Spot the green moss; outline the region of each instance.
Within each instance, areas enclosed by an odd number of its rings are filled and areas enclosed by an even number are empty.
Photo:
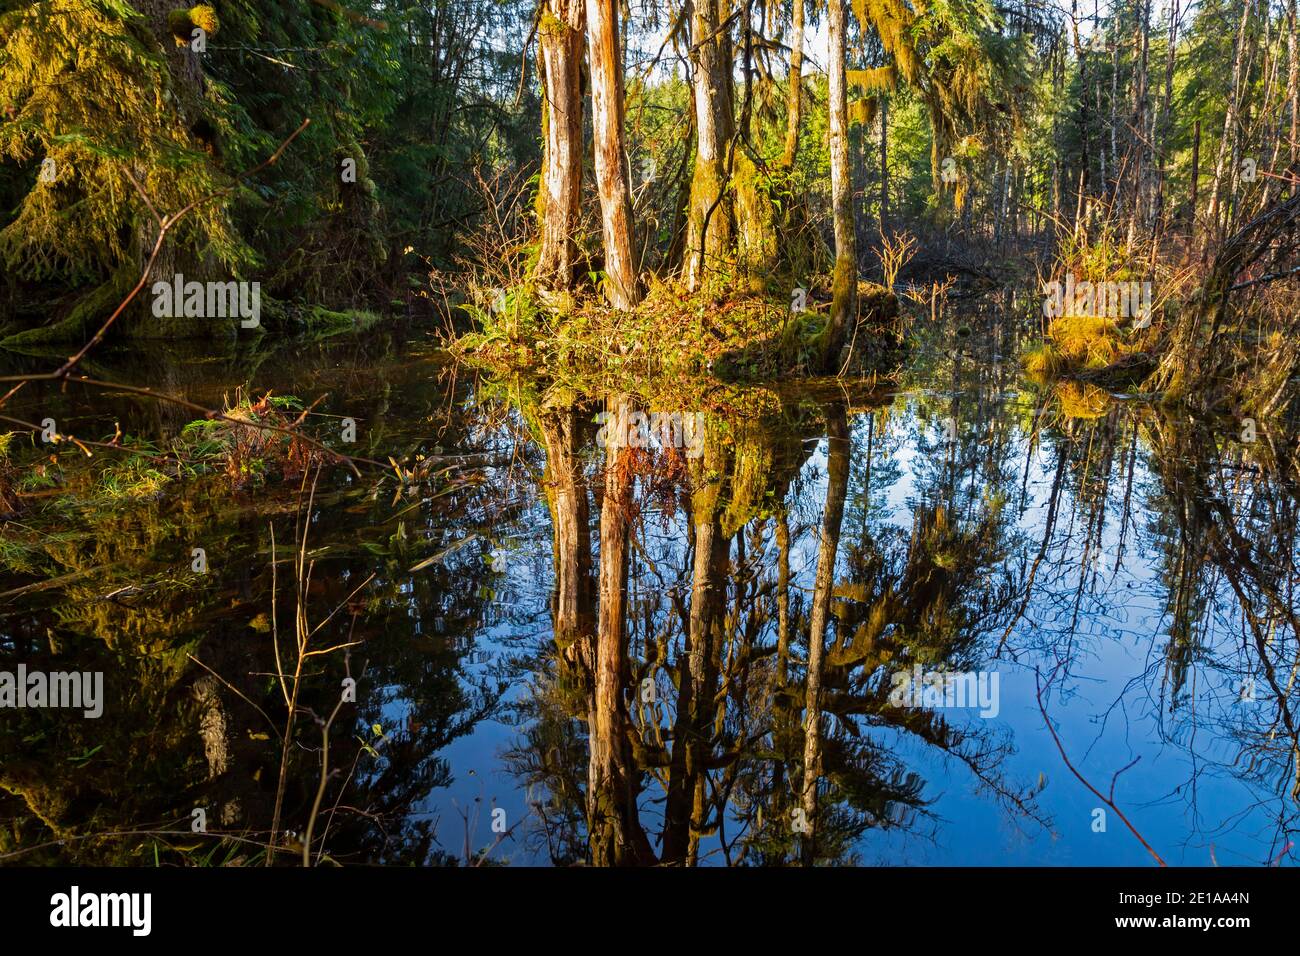
[[[768,281],[772,276],[778,258],[776,222],[776,210],[770,194],[771,184],[769,179],[752,161],[742,149],[736,155],[732,181],[736,196],[738,240],[738,264],[750,290],[756,292],[765,291]]]
[[[1058,377],[1068,368],[1068,364],[1049,342],[1025,353],[1023,357],[1023,364],[1030,378],[1040,383],[1044,383]]]
[[[197,5],[189,10],[190,16],[193,23],[210,35],[214,35],[220,30],[220,22],[215,10],[211,5]]]
[[[112,278],[80,297],[67,315],[51,325],[19,332],[0,340],[0,347],[16,350],[37,346],[82,341],[91,334],[95,325],[108,317],[130,290],[136,278],[131,271],[123,270]]]
[[[202,29],[210,38],[220,30],[220,22],[214,8],[208,5],[198,5],[191,8],[171,10],[168,14],[168,26],[174,37],[178,46],[186,46],[192,41],[195,29]]]
[[[453,353],[498,371],[543,371],[557,381],[582,381],[591,389],[595,380],[623,381],[643,375],[710,375],[726,381],[758,382],[814,373],[817,342],[825,324],[824,307],[809,299],[807,312],[792,314],[788,293],[686,291],[674,282],[653,282],[641,304],[629,312],[610,310],[592,301],[538,302],[523,289],[509,291],[505,308],[492,312],[475,305],[463,306],[479,327],[453,343]],[[887,363],[899,344],[897,333],[887,322],[897,314],[897,299],[878,286],[862,296],[863,331],[859,335],[855,360]]]
[[[343,334],[363,331],[372,327],[382,321],[383,317],[375,313],[361,310],[335,311],[319,306],[310,306],[304,312],[308,334],[316,338],[327,338]]]
[[[567,24],[548,9],[544,11],[539,19],[537,28],[539,35],[563,35],[568,29]]]

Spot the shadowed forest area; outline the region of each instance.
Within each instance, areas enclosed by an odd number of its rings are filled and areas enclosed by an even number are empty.
[[[221,0],[190,7],[160,0],[0,0],[0,866],[1294,866],[1300,818],[1300,500],[1300,156],[1300,55],[1295,0]]]

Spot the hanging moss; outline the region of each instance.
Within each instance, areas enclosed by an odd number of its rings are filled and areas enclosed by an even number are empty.
[[[141,263],[141,225],[150,214],[140,199],[133,177],[159,210],[178,210],[220,189],[227,182],[209,154],[193,138],[189,128],[200,119],[175,80],[147,19],[127,5],[107,0],[41,0],[0,16],[0,117],[0,156],[24,164],[48,166],[53,179],[37,178],[18,204],[16,214],[0,232],[0,258],[19,279],[64,281],[73,284],[98,280],[129,263]],[[250,252],[234,230],[226,203],[199,204],[173,232],[171,243],[191,249],[203,248],[228,265],[247,260]]]

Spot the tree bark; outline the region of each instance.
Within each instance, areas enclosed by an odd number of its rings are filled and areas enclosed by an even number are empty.
[[[568,290],[574,285],[578,256],[577,235],[581,214],[583,135],[583,115],[581,72],[583,50],[584,0],[548,0],[538,31],[539,57],[544,80],[543,125],[544,150],[537,210],[541,225],[541,246],[535,274],[541,288]]]
[[[596,621],[593,588],[590,513],[580,454],[584,416],[577,406],[547,410],[539,415],[547,456],[545,486],[553,527],[554,587],[552,601],[554,639],[562,656],[582,672],[584,681],[590,681],[594,668],[595,655],[592,643]]]
[[[1149,149],[1150,140],[1147,135],[1149,105],[1148,94],[1149,19],[1150,0],[1140,1],[1137,6],[1133,35],[1134,57],[1130,130],[1130,147],[1131,167],[1129,175],[1131,183],[1131,203],[1125,248],[1131,250],[1136,242],[1139,230],[1145,227],[1148,221],[1150,160]]]
[[[1160,108],[1158,127],[1159,138],[1164,158],[1156,164],[1155,194],[1153,200],[1153,229],[1151,262],[1154,263],[1159,254],[1160,243],[1167,219],[1166,210],[1165,164],[1173,155],[1173,125],[1171,121],[1180,5],[1179,0],[1173,0],[1168,15],[1165,86]]]
[[[883,91],[880,96],[881,143],[880,170],[880,206],[879,215],[881,233],[887,233],[888,195],[888,100]]]
[[[734,208],[737,273],[745,278],[751,291],[763,292],[771,281],[778,259],[777,212],[767,188],[765,172],[750,154],[752,146],[753,90],[755,72],[753,35],[747,16],[744,36],[742,63],[744,81],[738,132],[729,151],[728,172],[734,187]],[[738,0],[751,5],[753,0]]]
[[[692,19],[693,65],[693,100],[696,120],[697,140],[696,158],[690,192],[685,271],[686,286],[693,291],[703,284],[708,273],[718,270],[727,261],[733,246],[732,211],[725,191],[727,174],[726,156],[734,131],[729,75],[731,62],[725,55],[724,32],[720,30],[720,11],[729,0],[699,0],[694,7]]]
[[[602,215],[602,231],[605,259],[605,295],[616,309],[631,309],[638,300],[637,269],[633,256],[632,231],[632,208],[628,169],[625,161],[624,108],[624,84],[619,46],[618,11],[616,0],[586,0],[588,53],[591,79],[595,168]]]
[[[679,679],[678,709],[665,810],[663,862],[692,863],[708,812],[704,797],[707,760],[711,750],[718,678],[715,652],[722,638],[721,622],[725,614],[728,561],[732,542],[722,531],[722,478],[731,471],[730,455],[718,441],[706,435],[703,457],[692,470],[691,533],[693,552],[691,599],[682,669]]]
[[[1297,49],[1297,0],[1289,0],[1287,11],[1288,34],[1287,38],[1288,60],[1287,99],[1289,106],[1290,131],[1289,136],[1289,166],[1293,175],[1297,157],[1297,151],[1300,146],[1300,106],[1298,99],[1300,95],[1300,61]],[[1295,194],[1294,184],[1290,190],[1291,195]]]
[[[639,823],[636,802],[636,779],[627,746],[622,696],[623,675],[626,661],[627,580],[633,476],[627,464],[632,450],[623,443],[628,402],[624,396],[612,398],[608,406],[615,425],[608,430],[600,530],[599,613],[597,630],[593,707],[589,718],[588,833],[593,866],[626,866],[650,861],[649,844]]]
[[[1253,0],[1243,0],[1242,12],[1234,43],[1233,60],[1228,104],[1216,160],[1211,204],[1209,214],[1211,223],[1217,235],[1224,187],[1225,173],[1229,179],[1235,178],[1225,167],[1230,151],[1233,164],[1237,161],[1239,150],[1239,113],[1246,34]]]
[[[1197,120],[1194,127],[1190,193],[1190,236],[1195,236],[1197,217],[1201,132],[1201,121]]]
[[[782,160],[782,165],[787,168],[792,167],[796,158],[799,138],[799,129],[801,120],[803,47],[805,30],[804,15],[804,0],[793,0],[792,22],[792,31],[790,47],[790,62],[788,74],[787,111],[787,125]]]
[[[817,784],[821,771],[822,735],[822,685],[825,650],[825,633],[828,622],[835,567],[848,483],[850,440],[845,407],[841,402],[828,407],[828,473],[826,497],[810,618],[809,651],[807,670],[804,755],[801,803],[808,832],[802,842],[802,857],[804,865],[811,865],[815,859],[819,822],[817,814]]]
[[[823,372],[835,371],[851,325],[856,317],[857,271],[856,243],[848,153],[848,119],[847,115],[845,9],[845,0],[831,0],[828,7],[829,63],[828,93],[831,184],[835,254],[832,303],[821,345],[820,367]]]

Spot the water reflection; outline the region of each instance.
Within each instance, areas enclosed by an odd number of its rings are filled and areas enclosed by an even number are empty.
[[[72,720],[54,711],[4,711],[0,747],[0,856],[7,862],[265,862],[272,829],[280,862],[297,862],[309,826],[311,862],[776,865],[872,863],[1291,863],[1300,775],[1297,741],[1296,444],[1274,431],[1244,437],[1240,423],[1198,421],[1077,383],[1046,387],[1022,382],[1009,333],[997,326],[954,349],[923,352],[889,385],[739,387],[714,380],[608,386],[478,379],[396,343],[263,365],[250,385],[327,398],[320,413],[358,418],[368,456],[399,463],[382,479],[326,469],[307,500],[304,479],[234,493],[212,477],[115,507],[31,507],[5,524],[0,664],[105,670],[111,701],[105,721]],[[303,675],[297,734],[287,749],[275,640],[303,607],[325,648]],[[321,728],[347,675],[357,678],[357,701],[334,728],[323,782]],[[105,410],[69,394],[66,414],[120,421],[135,399]],[[196,541],[213,557],[204,577],[186,571]],[[195,806],[226,839],[189,834]],[[309,580],[296,580],[294,547],[305,534]],[[134,418],[132,426],[154,436],[180,424]]]
[[[587,424],[600,409],[616,422],[631,419],[627,394],[558,402],[544,394],[520,413],[538,426],[546,451],[545,489],[554,535],[554,640],[520,709],[526,740],[507,755],[510,767],[542,801],[546,852],[559,863],[588,858],[595,864],[802,863],[853,861],[861,836],[874,828],[914,828],[930,816],[925,779],[889,738],[904,738],[958,762],[1012,812],[1044,824],[1031,789],[1006,779],[1000,767],[1011,746],[1004,733],[932,710],[890,702],[890,672],[976,670],[983,638],[1009,617],[1017,588],[1004,565],[1009,528],[994,488],[963,492],[958,444],[940,449],[941,463],[922,479],[908,529],[889,524],[883,496],[901,475],[886,391],[818,399],[751,390],[731,397],[726,410],[703,412],[702,447],[690,457],[663,434],[610,439],[599,449]]]

